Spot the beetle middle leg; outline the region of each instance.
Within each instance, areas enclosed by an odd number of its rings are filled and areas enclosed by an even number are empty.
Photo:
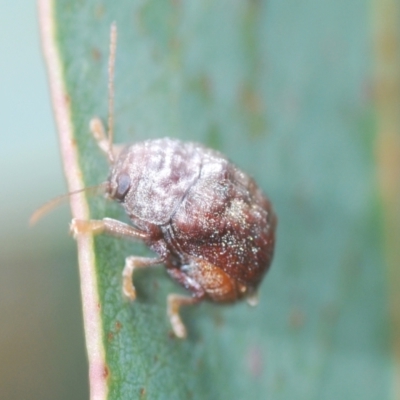
[[[150,258],[134,256],[130,256],[125,259],[125,266],[122,273],[123,277],[123,292],[126,297],[131,300],[136,300],[136,290],[133,284],[133,275],[134,271],[138,268],[147,267],[158,265],[166,261],[162,258]]]
[[[167,270],[173,278],[188,288],[194,293],[195,297],[191,297],[177,294],[169,294],[167,297],[167,313],[175,336],[179,338],[185,338],[187,335],[186,327],[182,321],[179,311],[181,306],[186,305],[192,305],[200,301],[204,297],[205,293],[202,288],[192,284],[184,274],[179,269]],[[133,274],[136,268],[148,267],[160,264],[164,262],[165,258],[148,258],[132,256],[126,258],[125,266],[123,272],[123,292],[130,300],[134,300],[136,297],[136,290],[133,284]]]

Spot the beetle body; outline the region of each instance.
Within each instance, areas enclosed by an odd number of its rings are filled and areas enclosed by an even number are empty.
[[[164,262],[170,276],[192,292],[196,299],[206,299],[219,302],[230,302],[253,295],[271,263],[274,248],[276,220],[271,204],[252,179],[226,159],[221,153],[204,147],[198,144],[166,138],[146,141],[128,146],[121,151],[112,167],[107,190],[109,197],[121,203],[135,227],[146,235],[145,243],[159,255]]]

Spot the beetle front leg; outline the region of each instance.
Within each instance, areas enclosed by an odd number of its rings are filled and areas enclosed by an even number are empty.
[[[132,301],[136,299],[136,290],[133,284],[133,275],[134,271],[138,268],[154,266],[160,264],[164,262],[164,258],[150,258],[131,256],[126,258],[125,262],[125,266],[122,273],[123,277],[123,292],[126,297]]]
[[[104,126],[102,122],[98,117],[93,117],[90,122],[90,130],[98,145],[98,146],[105,155],[108,156],[111,149],[113,155],[115,157],[119,154],[123,147],[124,146],[117,145],[110,143],[109,139],[106,134]],[[113,147],[110,149],[110,145]]]
[[[72,219],[70,226],[70,230],[75,239],[79,234],[88,233],[97,234],[104,233],[112,235],[117,237],[134,239],[141,240],[147,240],[150,236],[148,234],[120,221],[109,218],[105,218],[101,220],[86,220]]]

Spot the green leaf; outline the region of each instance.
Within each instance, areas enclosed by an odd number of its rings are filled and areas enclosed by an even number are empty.
[[[197,0],[190,1],[122,0],[115,2],[88,0],[41,0],[41,24],[65,166],[71,190],[104,182],[109,168],[87,128],[93,115],[107,120],[107,65],[110,24],[116,20],[118,31],[115,108],[116,142],[127,142],[166,136],[200,142],[224,152],[228,157],[252,175],[271,198],[279,218],[278,237],[275,261],[261,288],[259,306],[253,309],[242,303],[228,307],[206,303],[182,311],[189,333],[188,340],[173,339],[165,310],[167,293],[184,291],[168,279],[162,268],[140,271],[134,276],[139,298],[133,304],[124,300],[121,291],[121,274],[126,255],[150,254],[144,246],[101,235],[92,240],[87,236],[79,243],[84,314],[93,398],[124,399],[390,399],[394,371],[390,335],[389,297],[383,249],[383,222],[374,155],[375,130],[373,101],[365,92],[371,78],[370,32],[368,4],[360,1],[334,0],[325,1]],[[72,195],[74,217],[101,218],[106,216],[128,221],[120,208],[100,197],[88,197],[90,214],[85,214],[85,200]]]

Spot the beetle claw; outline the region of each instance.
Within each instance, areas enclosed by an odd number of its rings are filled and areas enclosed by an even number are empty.
[[[259,297],[257,292],[254,292],[246,298],[247,303],[251,306],[253,307],[258,305],[259,301]]]
[[[77,221],[74,217],[71,221],[69,228],[70,232],[74,239],[76,239],[79,233],[79,229],[77,227]]]
[[[123,276],[123,293],[125,297],[131,301],[134,301],[136,298],[136,290],[131,280],[131,276],[129,277]]]
[[[87,221],[80,220],[75,218],[73,218],[69,226],[70,232],[74,239],[78,239],[77,238],[80,234],[87,233],[89,230],[88,226]]]
[[[182,339],[186,338],[187,334],[186,328],[181,319],[179,314],[175,314],[173,315],[169,315],[170,321],[174,334],[177,338]]]
[[[105,228],[104,221],[102,220],[82,220],[73,218],[70,224],[70,233],[73,235],[74,239],[77,239],[78,235],[87,233],[98,234],[103,232]]]
[[[167,314],[170,320],[171,326],[176,337],[182,339],[186,338],[187,334],[186,328],[182,321],[181,316],[180,318],[179,310],[182,300],[187,298],[185,297],[173,294],[170,294],[167,299]]]
[[[186,328],[181,318],[179,311],[182,305],[191,305],[196,303],[200,300],[198,298],[190,297],[174,294],[170,294],[167,298],[167,313],[174,333],[176,337],[182,339],[186,338],[187,334]]]
[[[122,284],[123,293],[128,300],[134,301],[136,298],[136,290],[133,284],[132,279],[133,272],[134,268],[134,264],[135,263],[131,262],[129,256],[126,260],[124,269],[122,274],[123,276],[123,286]]]

